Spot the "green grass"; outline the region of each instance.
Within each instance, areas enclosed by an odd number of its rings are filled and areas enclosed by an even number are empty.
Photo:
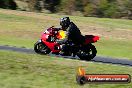
[[[95,44],[96,47],[98,51],[98,55],[108,56],[111,57],[111,56],[117,58],[130,59],[131,61],[132,57],[132,41],[128,40],[124,40],[114,39],[106,39],[104,38],[102,39]]]
[[[96,18],[88,17],[87,19],[83,17],[82,16],[82,20],[80,17],[78,20],[81,19],[81,21],[83,21],[85,23],[89,22],[90,23],[95,24],[99,26],[111,29],[117,29],[115,28],[124,29],[128,29],[132,30],[132,24],[131,26],[132,22],[131,20],[129,20],[117,19],[103,18]]]
[[[122,30],[126,29],[124,30],[128,29],[126,30],[132,30],[132,20],[120,19],[116,19],[106,18],[102,18],[88,17],[73,16],[69,16],[71,19],[77,23],[78,23],[78,25],[81,23],[86,24],[90,24],[88,25],[94,26],[106,28],[106,30],[109,29],[124,29]],[[59,18],[64,16],[68,16],[66,15],[61,15],[51,14],[47,14],[47,15],[52,17]]]
[[[12,13],[8,14],[10,13],[7,14],[0,12],[0,45],[7,45],[21,47],[33,48],[34,43],[39,39],[40,35],[41,32],[47,28],[53,25],[57,26],[58,24],[59,26],[59,18],[63,16],[61,15],[50,14],[46,14],[34,13],[34,14],[38,15],[38,17],[31,16],[27,16],[13,15]],[[132,49],[131,45],[132,45],[131,39],[125,39],[127,40],[115,38],[112,37],[108,39],[101,37],[101,40],[95,44],[97,46],[98,54],[99,55],[121,58],[132,59],[132,53],[131,55]],[[129,28],[131,33],[132,25],[131,26],[132,22],[131,20],[129,20],[114,19],[102,18],[84,17],[70,16],[73,21],[81,28],[79,29],[89,26],[87,25],[98,27],[100,27],[107,28],[103,31],[109,30],[112,26],[113,31],[120,28],[122,29],[129,30]],[[39,18],[39,16],[42,16],[42,17]]]
[[[13,20],[18,21],[22,20],[20,21],[34,20],[30,17],[26,18],[28,17],[25,18],[25,16],[20,16],[14,15],[10,15],[2,13],[0,13],[0,16],[1,20],[6,20],[15,21]]]
[[[5,30],[10,31],[15,30],[13,31],[17,30],[15,31],[21,31],[19,30],[23,31],[21,30],[26,31],[35,31],[35,32],[40,30],[37,29],[43,28],[43,25],[44,27],[46,22],[49,23],[47,22],[51,23],[48,21],[44,21],[40,20],[30,17],[22,16],[12,15],[0,13],[0,29],[4,30],[5,32]]]
[[[83,67],[87,72],[89,74],[95,73],[102,74],[128,74],[132,75],[132,67],[118,66],[117,65],[103,64],[90,62],[86,62],[75,60],[65,60],[64,58],[60,58],[48,56],[43,56],[35,54],[27,54],[15,52],[0,51],[0,88],[83,88],[81,87],[86,88],[131,88],[132,84],[132,83],[128,84],[87,84],[83,86],[81,86],[77,84],[75,79],[76,73],[76,71],[79,66],[83,66]]]
[[[13,37],[9,38],[8,36],[4,36],[2,37],[1,35],[0,40],[0,45],[8,45],[13,46],[22,47],[33,48],[33,46],[37,39],[36,37],[36,40],[34,40],[30,38],[27,37],[27,39],[18,37]],[[6,40],[6,44],[5,42]]]

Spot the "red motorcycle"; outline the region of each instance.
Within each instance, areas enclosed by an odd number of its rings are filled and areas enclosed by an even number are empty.
[[[58,54],[60,53],[61,49],[61,45],[56,42],[57,39],[61,39],[62,35],[60,35],[60,31],[57,28],[51,27],[46,30],[47,31],[42,32],[41,38],[34,44],[34,51],[39,54],[43,54],[45,55],[50,53],[55,54],[59,55]],[[71,56],[75,57],[77,55],[80,59],[85,60],[89,60],[93,59],[96,55],[97,51],[94,45],[91,44],[97,42],[98,39],[99,41],[99,37],[98,36],[90,35],[86,35],[82,37],[84,37],[84,42],[82,44],[78,45],[76,45],[72,43],[66,43],[71,46],[70,47],[70,48],[68,52],[69,52],[69,56]]]

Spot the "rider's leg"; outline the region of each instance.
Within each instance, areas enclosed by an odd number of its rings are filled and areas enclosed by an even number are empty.
[[[61,47],[62,50],[61,50],[60,54],[64,56],[68,56],[69,54],[70,46],[65,44],[64,43]]]

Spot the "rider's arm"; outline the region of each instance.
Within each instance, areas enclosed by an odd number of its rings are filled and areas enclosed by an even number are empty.
[[[67,43],[69,39],[70,29],[68,28],[67,30],[65,39],[62,39],[57,41],[58,43],[63,44]]]

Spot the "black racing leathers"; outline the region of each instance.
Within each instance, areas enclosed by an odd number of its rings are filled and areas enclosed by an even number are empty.
[[[66,30],[66,35],[65,39],[59,41],[59,43],[64,44],[68,42],[69,41],[75,44],[81,44],[83,41],[83,36],[82,36],[80,31],[76,25],[72,22],[71,22],[69,26]]]

